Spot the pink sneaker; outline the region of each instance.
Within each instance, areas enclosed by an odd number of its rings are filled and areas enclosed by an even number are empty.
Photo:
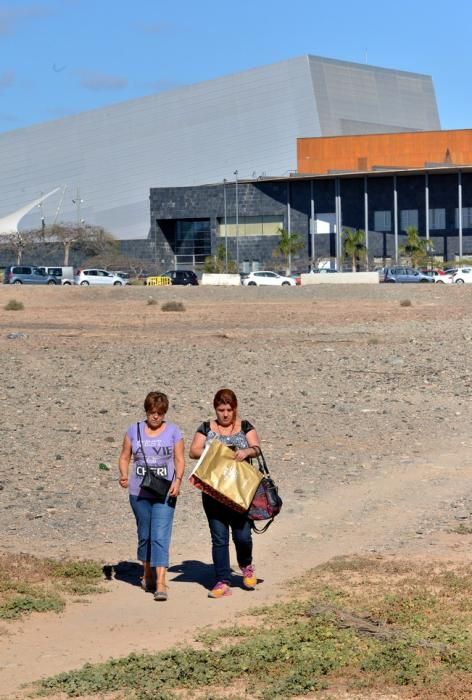
[[[249,590],[255,590],[257,583],[257,578],[255,574],[255,568],[252,564],[245,567],[240,567],[243,575],[243,587]]]
[[[230,586],[226,583],[221,581],[215,585],[211,591],[209,591],[208,596],[210,598],[220,598],[226,596],[230,596],[231,594]]]

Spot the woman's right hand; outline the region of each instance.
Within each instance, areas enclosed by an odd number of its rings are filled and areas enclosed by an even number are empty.
[[[128,487],[128,476],[120,476],[119,481],[120,486],[123,488],[123,489]]]

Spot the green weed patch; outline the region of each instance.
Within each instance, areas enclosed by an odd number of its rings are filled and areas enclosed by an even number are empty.
[[[61,611],[65,605],[65,600],[62,594],[84,595],[100,591],[100,583],[103,577],[101,566],[95,562],[87,561],[63,561],[59,562],[49,559],[43,559],[23,554],[18,555],[0,554],[0,619],[10,620],[34,612]]]
[[[155,655],[137,655],[96,665],[87,665],[79,671],[63,674],[42,682],[37,691],[42,695],[61,693],[74,696],[122,692],[127,697],[142,700],[190,697],[211,699],[247,696],[264,700],[275,700],[313,693],[340,684],[345,688],[370,690],[409,687],[415,697],[438,700],[446,687],[450,697],[465,698],[472,685],[472,567],[414,566],[406,562],[367,557],[335,560],[309,573],[292,587],[292,602],[254,610],[236,626],[201,631],[196,638],[197,648],[179,648]]]

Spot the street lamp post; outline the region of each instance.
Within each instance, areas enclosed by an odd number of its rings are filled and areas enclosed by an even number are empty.
[[[239,213],[238,190],[238,171],[237,168],[234,172],[235,178],[235,198],[236,220],[236,256],[237,270],[239,273]]]
[[[78,228],[80,228],[83,221],[81,218],[81,204],[82,204],[84,200],[80,198],[80,191],[78,187],[77,189],[77,194],[75,199],[72,199],[72,203],[76,205],[77,211],[77,222]]]
[[[45,218],[43,208],[43,202],[41,201],[38,205],[39,210],[40,208],[41,228],[41,233],[44,238],[45,230]],[[43,196],[44,192],[41,192],[41,196]]]
[[[224,208],[224,220],[225,242],[225,272],[228,273],[228,250],[227,227],[227,208],[226,189],[226,185],[227,181],[226,178],[223,181]]]

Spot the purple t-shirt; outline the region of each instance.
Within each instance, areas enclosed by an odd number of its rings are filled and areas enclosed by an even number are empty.
[[[174,445],[183,438],[179,428],[174,424],[166,422],[164,430],[159,435],[151,437],[146,432],[146,421],[139,422],[141,438],[141,443],[138,438],[137,423],[128,426],[127,434],[132,446],[133,465],[129,477],[129,495],[152,498],[148,491],[140,489],[140,484],[145,472],[145,463],[142,450],[144,450],[147,464],[156,474],[173,481],[175,471],[174,464]]]

